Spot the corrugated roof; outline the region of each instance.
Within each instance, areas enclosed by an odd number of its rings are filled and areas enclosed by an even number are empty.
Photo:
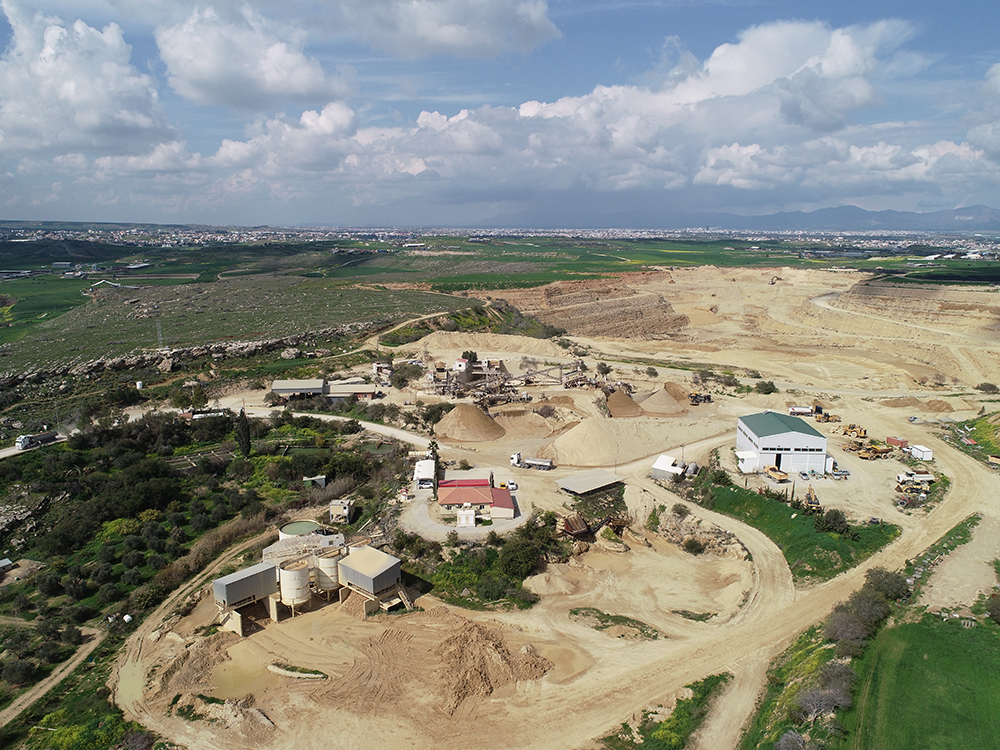
[[[266,562],[262,562],[215,580],[214,584],[228,585],[243,579],[254,576],[268,569],[275,571],[275,577],[277,577],[276,567],[272,563]]]
[[[603,469],[594,469],[589,471],[574,474],[557,481],[558,486],[562,489],[575,494],[583,494],[600,489],[607,486],[624,481],[624,480],[614,474]]]
[[[809,424],[800,418],[772,411],[743,416],[739,418],[751,432],[759,437],[764,437],[791,432],[795,432],[813,437],[825,437]]]
[[[271,390],[274,392],[282,391],[295,392],[323,392],[325,384],[325,379],[291,379],[287,380],[277,380],[273,381]]]
[[[345,566],[358,573],[373,579],[400,563],[399,559],[372,547],[366,546],[353,549],[348,556],[340,560],[339,566]]]

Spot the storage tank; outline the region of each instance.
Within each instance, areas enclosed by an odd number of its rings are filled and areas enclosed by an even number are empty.
[[[316,581],[317,589],[322,592],[337,591],[341,586],[339,578],[339,561],[346,555],[342,547],[337,549],[323,554],[316,558]]]
[[[308,559],[301,559],[284,563],[279,570],[279,580],[281,601],[286,605],[292,607],[308,602],[311,597],[310,584],[310,571]]]
[[[305,519],[300,521],[292,521],[283,525],[279,529],[279,541],[291,538],[304,536],[317,531],[321,528],[319,524]]]

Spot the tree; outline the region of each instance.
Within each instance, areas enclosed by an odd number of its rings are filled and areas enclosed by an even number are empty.
[[[890,607],[884,596],[872,588],[865,586],[853,593],[846,603],[849,609],[855,613],[865,625],[867,635],[871,636],[890,613]]]
[[[502,572],[514,580],[522,580],[533,572],[538,563],[539,549],[533,542],[516,538],[511,538],[504,545],[499,552],[498,564]]]
[[[794,729],[790,729],[784,733],[775,745],[775,750],[805,750],[806,744],[804,737]]]
[[[849,525],[843,512],[837,509],[830,509],[825,515],[816,517],[814,524],[817,531],[823,532],[827,531],[842,534],[849,530]]]
[[[990,382],[983,382],[976,386],[976,389],[985,394],[996,394],[1000,389],[998,386]]]
[[[193,408],[202,408],[208,404],[208,398],[203,388],[198,387],[192,389],[191,400],[191,404]]]
[[[244,457],[249,457],[252,449],[250,423],[244,409],[241,409],[235,424],[235,436],[238,447]]]
[[[646,376],[652,379],[657,378],[659,374],[657,368],[650,366],[645,369]]]
[[[675,503],[672,508],[672,512],[680,518],[683,519],[687,517],[690,513],[690,509],[682,503]]]
[[[760,394],[769,395],[777,392],[779,390],[772,381],[765,381],[761,380],[755,384],[755,391]]]
[[[596,370],[599,375],[603,377],[611,373],[612,367],[604,362],[599,362],[596,367]]]
[[[910,590],[905,578],[902,574],[889,571],[882,567],[875,567],[866,572],[866,585],[881,593],[888,600],[894,600],[903,599],[909,596]]]
[[[692,536],[685,539],[682,546],[689,553],[695,555],[701,554],[705,548],[704,542],[697,538]]]
[[[478,355],[476,351],[471,350],[467,350],[462,352],[462,358],[467,360],[467,361],[470,366],[474,365],[478,363]]]

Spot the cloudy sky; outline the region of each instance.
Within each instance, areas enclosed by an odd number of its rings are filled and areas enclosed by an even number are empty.
[[[670,217],[697,210],[754,214],[845,205],[924,211],[983,203],[1000,209],[1000,5],[982,0],[963,3],[777,0],[401,0],[0,0],[0,218],[233,224],[467,226],[665,226]]]

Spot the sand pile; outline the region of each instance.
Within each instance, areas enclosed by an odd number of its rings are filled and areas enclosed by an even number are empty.
[[[924,407],[925,409],[934,413],[949,413],[954,411],[954,408],[946,401],[940,399],[936,399],[925,402]]]
[[[500,413],[493,420],[504,429],[507,437],[516,439],[525,438],[542,438],[547,437],[552,433],[552,429],[547,420],[538,414],[531,412],[523,412],[519,413]]]
[[[471,404],[459,404],[435,426],[435,434],[440,438],[454,441],[471,442],[480,442],[496,440],[504,436],[506,432],[503,427],[477,407]]]
[[[497,689],[514,682],[541,678],[553,667],[552,662],[540,656],[527,644],[517,653],[511,653],[499,631],[478,623],[466,621],[435,650],[442,658],[442,667],[439,675],[446,685],[445,710],[451,716],[467,698],[490,696]]]
[[[554,459],[558,465],[581,466],[611,466],[615,461],[624,462],[651,455],[662,449],[668,436],[664,434],[661,422],[651,418],[641,418],[622,421],[595,417],[589,417],[559,436],[551,443],[538,451],[541,457]]]
[[[879,403],[884,406],[895,408],[922,408],[923,404],[914,396],[883,400]]]
[[[641,407],[642,411],[651,416],[676,416],[684,413],[686,410],[684,405],[687,401],[687,395],[682,395],[683,401],[680,400],[665,387],[656,391],[650,396],[641,402]]]
[[[607,399],[607,405],[612,417],[617,418],[631,418],[641,416],[643,411],[640,407],[622,387],[612,393]]]

